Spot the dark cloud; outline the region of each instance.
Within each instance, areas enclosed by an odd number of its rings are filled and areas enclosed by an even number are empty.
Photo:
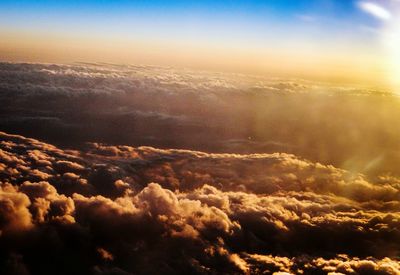
[[[267,154],[216,154],[186,150],[158,149],[150,147],[111,146],[98,143],[89,144],[81,151],[64,150],[48,144],[21,136],[0,133],[0,256],[0,274],[258,274],[399,274],[400,232],[399,180],[394,177],[382,177],[378,182],[372,182],[364,176],[283,153]]]

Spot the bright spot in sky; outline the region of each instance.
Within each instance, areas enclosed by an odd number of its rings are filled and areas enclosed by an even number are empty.
[[[382,43],[386,52],[386,64],[388,73],[387,74],[389,82],[394,89],[394,93],[400,94],[400,81],[399,77],[400,73],[400,19],[400,1],[396,0],[397,1],[391,0],[393,1],[385,2],[388,5],[385,7],[372,2],[362,1],[358,2],[358,7],[363,11],[374,17],[384,21],[381,28],[377,31],[380,35]]]
[[[391,18],[391,13],[387,10],[379,5],[376,4],[371,2],[370,2],[363,1],[358,3],[359,7],[364,11],[368,13],[373,16],[382,20],[387,20]]]
[[[391,72],[390,78],[393,85],[397,91],[394,92],[400,93],[399,88],[400,90],[400,78],[399,80],[400,71],[400,20],[397,19],[392,22],[385,28],[384,33],[383,41],[386,48],[387,49],[389,68]]]

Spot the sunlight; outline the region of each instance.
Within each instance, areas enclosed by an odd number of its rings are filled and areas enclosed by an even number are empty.
[[[387,68],[389,73],[388,78],[390,84],[393,88],[395,93],[399,94],[400,82],[400,76],[399,78],[400,72],[400,20],[399,18],[400,14],[400,10],[397,8],[395,15],[391,21],[386,25],[383,35],[383,43],[385,47],[386,53],[387,54],[386,59]]]

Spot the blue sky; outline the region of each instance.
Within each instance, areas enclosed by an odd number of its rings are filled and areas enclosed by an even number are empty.
[[[254,67],[251,71],[271,70],[271,63],[278,61],[280,55],[297,66],[299,71],[303,66],[323,66],[332,65],[339,70],[346,65],[348,56],[355,56],[356,69],[362,68],[361,60],[366,60],[365,55],[373,57],[380,51],[379,31],[383,23],[380,19],[362,10],[359,4],[365,0],[291,0],[237,1],[140,1],[125,0],[105,1],[87,1],[1,0],[0,5],[0,34],[3,38],[4,46],[0,45],[0,59],[16,61],[52,61],[64,55],[63,62],[69,59],[73,61],[85,59],[85,53],[90,61],[98,60],[156,63],[208,68],[202,60],[216,63],[209,68]],[[396,0],[374,0],[379,4]],[[367,65],[376,70],[375,62]],[[233,57],[241,61],[230,62]],[[117,51],[121,52],[119,57],[115,58]],[[41,59],[41,52],[45,53]]]
[[[78,26],[82,29],[101,28],[102,26],[117,27],[118,31],[124,31],[124,26],[136,23],[149,30],[160,25],[175,27],[189,24],[206,27],[210,24],[217,28],[229,30],[229,27],[237,25],[247,27],[243,32],[250,31],[250,27],[269,23],[280,28],[294,27],[299,24],[302,18],[313,18],[320,27],[328,28],[332,31],[337,31],[344,27],[358,27],[358,25],[375,25],[374,19],[361,12],[357,7],[354,1],[348,0],[281,0],[247,1],[131,1],[126,0],[106,1],[26,1],[16,1],[2,0],[0,4],[0,22],[3,26],[19,28],[50,30],[58,28],[64,28],[58,31],[79,31]]]

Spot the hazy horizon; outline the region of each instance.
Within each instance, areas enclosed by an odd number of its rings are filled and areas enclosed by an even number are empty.
[[[102,1],[57,1],[57,3],[45,1],[1,1],[0,32],[3,40],[0,50],[3,61],[64,63],[77,62],[102,62],[173,66],[199,69],[295,77],[304,77],[312,79],[366,83],[374,85],[398,86],[393,74],[397,64],[397,21],[399,5],[396,0],[388,0],[376,2],[319,0],[305,1],[225,1],[217,3],[210,1],[199,2],[173,1],[166,2],[126,1],[121,0],[112,2]]]

